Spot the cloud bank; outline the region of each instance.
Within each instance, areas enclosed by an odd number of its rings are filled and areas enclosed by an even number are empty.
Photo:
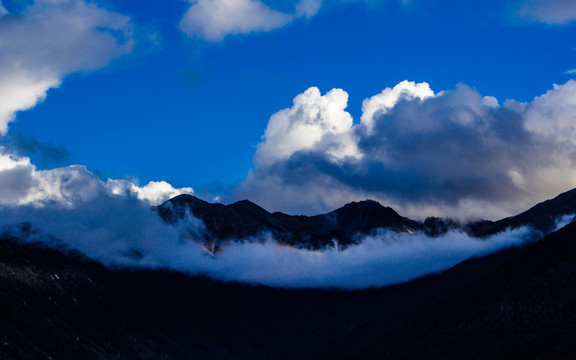
[[[196,36],[209,41],[222,41],[227,35],[244,34],[256,32],[270,31],[284,26],[296,19],[303,17],[307,18],[316,14],[321,5],[321,0],[301,0],[296,3],[292,13],[287,13],[275,10],[258,0],[191,0],[191,5],[182,18],[180,25],[181,30],[191,36]]]
[[[171,269],[194,275],[206,275],[216,279],[289,288],[330,288],[357,289],[395,284],[447,269],[470,257],[486,255],[497,250],[520,245],[535,238],[530,229],[518,229],[496,235],[488,239],[476,239],[459,232],[450,232],[441,237],[429,238],[422,234],[401,234],[384,231],[364,238],[360,244],[341,250],[334,248],[313,251],[278,245],[270,236],[264,236],[267,241],[246,239],[242,242],[230,243],[213,257],[194,240],[201,240],[205,228],[201,222],[191,217],[178,226],[166,225],[141,201],[134,197],[118,196],[98,196],[79,203],[73,208],[53,204],[38,208],[29,205],[14,207],[0,206],[0,231],[18,236],[29,242],[39,242],[64,250],[75,249],[111,268]],[[33,226],[15,225],[24,221],[30,222]]]
[[[269,210],[293,213],[318,213],[338,207],[349,201],[372,198],[392,206],[410,217],[438,215],[460,218],[487,217],[497,218],[507,216],[576,186],[576,82],[571,80],[526,103],[508,101],[501,105],[495,98],[481,95],[475,90],[465,85],[459,85],[456,89],[434,93],[426,83],[403,82],[363,101],[361,121],[355,124],[346,109],[347,93],[337,88],[324,95],[315,87],[294,98],[294,105],[273,115],[254,156],[254,167],[245,181],[236,189],[235,198],[250,198]]]
[[[12,14],[0,5],[0,54],[10,54],[0,57],[0,129],[0,136],[7,132],[8,123],[14,120],[16,112],[29,109],[45,98],[48,90],[59,86],[64,76],[76,72],[93,70],[104,66],[113,59],[131,51],[133,44],[129,19],[125,16],[99,7],[93,3],[80,0],[36,0],[21,12]]]

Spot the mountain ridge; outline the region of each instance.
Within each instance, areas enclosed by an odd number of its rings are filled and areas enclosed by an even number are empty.
[[[257,237],[263,233],[271,233],[278,242],[285,243],[290,245],[314,248],[322,248],[332,244],[336,240],[340,246],[348,246],[355,243],[357,235],[366,235],[377,229],[384,228],[399,232],[412,232],[418,230],[420,226],[417,222],[401,216],[392,208],[383,206],[375,200],[366,200],[347,204],[340,208],[328,213],[311,216],[299,215],[289,215],[279,212],[271,213],[249,200],[242,200],[229,205],[217,203],[209,203],[189,194],[174,197],[154,209],[164,221],[174,224],[185,219],[187,212],[205,222],[207,233],[207,241],[211,243],[244,238]]]
[[[545,234],[552,231],[559,216],[576,214],[576,189],[572,189],[553,198],[540,203],[521,213],[497,221],[481,220],[462,224],[449,218],[429,217],[420,222],[400,215],[390,207],[384,206],[374,200],[365,200],[346,204],[339,208],[327,213],[310,216],[302,215],[290,215],[279,212],[271,213],[249,200],[241,200],[228,205],[207,202],[189,194],[179,195],[153,208],[164,221],[173,224],[186,220],[188,213],[201,220],[207,226],[203,241],[217,248],[222,242],[257,238],[269,233],[280,243],[301,247],[316,249],[337,245],[343,247],[356,244],[361,236],[369,235],[380,229],[404,233],[421,232],[429,236],[439,236],[451,230],[463,231],[475,237],[486,237],[505,230],[525,226],[529,226]]]
[[[554,228],[556,220],[560,217],[566,215],[576,215],[576,188],[562,193],[551,199],[546,200],[535,205],[527,210],[516,215],[495,221],[479,221],[467,225],[470,232],[477,236],[486,236],[511,228],[517,228],[521,226],[530,226],[544,233],[548,233]]]

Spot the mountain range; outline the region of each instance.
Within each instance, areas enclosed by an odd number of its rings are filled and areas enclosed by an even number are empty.
[[[331,212],[314,216],[290,215],[279,212],[271,213],[248,200],[239,201],[229,205],[207,202],[192,195],[180,195],[165,202],[154,209],[164,221],[173,224],[186,220],[187,216],[191,215],[201,220],[205,226],[204,241],[216,247],[222,242],[254,238],[264,233],[270,233],[276,241],[295,246],[316,249],[332,245],[335,240],[342,248],[357,243],[360,236],[370,234],[380,229],[385,229],[400,232],[412,233],[420,231],[430,236],[442,235],[451,229],[458,229],[474,236],[485,237],[502,231],[508,228],[517,228],[523,226],[530,226],[544,233],[548,232],[554,228],[556,219],[566,214],[576,214],[576,188],[537,205],[518,215],[497,221],[481,220],[463,224],[449,218],[428,217],[421,222],[399,215],[396,211],[373,200],[353,202]]]
[[[0,359],[404,359],[573,359],[576,353],[576,222],[522,247],[509,248],[484,257],[469,259],[446,271],[397,285],[353,291],[321,289],[291,290],[230,282],[226,283],[173,271],[137,269],[109,269],[77,252],[62,252],[40,243],[24,243],[16,236],[5,233],[0,238]],[[530,225],[545,233],[553,229],[557,217],[576,213],[576,188],[516,216],[493,222],[483,221],[463,225],[449,220],[432,218],[419,222],[405,218],[373,201],[352,203],[327,214],[310,217],[271,213],[248,201],[227,205],[208,203],[189,195],[179,196],[154,209],[164,220],[173,224],[186,220],[186,211],[205,221],[206,240],[215,244],[269,232],[289,245],[316,248],[329,245],[333,239],[348,247],[358,240],[356,233],[367,234],[382,228],[402,232],[424,231],[434,236],[455,227],[481,237],[512,227]]]
[[[188,213],[202,221],[206,227],[206,239],[210,242],[217,242],[257,237],[263,233],[269,233],[279,242],[292,245],[314,248],[321,248],[331,244],[334,240],[343,245],[349,245],[355,242],[355,238],[359,235],[368,233],[379,228],[384,228],[402,232],[413,232],[422,227],[419,223],[401,216],[390,207],[385,207],[375,201],[369,200],[350,203],[330,213],[313,216],[293,216],[278,212],[270,213],[264,209],[248,200],[239,201],[229,205],[225,205],[218,203],[209,203],[190,195],[180,195],[158,206],[156,210],[163,220],[173,224],[186,219]]]

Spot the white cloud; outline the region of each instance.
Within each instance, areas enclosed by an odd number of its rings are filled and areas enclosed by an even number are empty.
[[[373,126],[374,118],[376,116],[382,116],[389,110],[395,106],[398,101],[403,100],[412,100],[416,99],[423,100],[435,95],[427,83],[417,83],[404,80],[392,88],[385,88],[381,93],[364,100],[362,106],[362,114],[361,123],[369,129]]]
[[[357,151],[353,142],[348,138],[353,124],[352,116],[344,110],[347,106],[348,94],[340,89],[335,89],[322,96],[318,88],[313,87],[294,98],[293,107],[280,111],[272,116],[265,131],[264,140],[258,147],[255,157],[255,163],[263,165],[268,165],[280,160],[285,160],[295,152],[314,148],[319,141],[323,141],[323,146],[332,157],[341,158],[348,156],[357,156]]]
[[[108,179],[106,182],[102,181],[83,166],[77,165],[47,170],[37,170],[28,157],[23,157],[8,153],[4,148],[0,147],[0,206],[17,206],[30,205],[36,208],[55,206],[66,208],[75,208],[102,196],[135,198],[150,205],[156,205],[172,197],[185,193],[193,193],[193,189],[189,188],[176,189],[166,182],[151,182],[141,188],[128,180],[118,180]]]
[[[576,146],[576,82],[570,81],[563,86],[554,85],[554,88],[545,94],[535,98],[530,104],[526,104],[524,127],[540,139],[545,139],[548,141],[560,142],[568,147]]]
[[[300,0],[295,6],[295,12],[297,17],[303,16],[309,18],[315,15],[319,10],[322,4],[322,0]]]
[[[210,41],[219,41],[228,35],[235,34],[245,34],[258,31],[268,31],[279,28],[285,25],[293,19],[292,15],[273,10],[258,0],[193,0],[191,6],[185,14],[180,25],[182,30],[189,35],[195,35]]]
[[[335,90],[322,97],[315,87],[296,97],[292,108],[280,111],[272,116],[264,137],[254,157],[255,167],[244,182],[236,189],[235,198],[250,198],[269,210],[296,213],[314,213],[331,210],[349,201],[373,198],[394,207],[407,216],[489,217],[493,219],[507,216],[576,186],[576,82],[569,81],[525,104],[509,101],[500,106],[495,98],[482,96],[476,91],[464,85],[435,94],[426,83],[404,82],[364,101],[362,121],[355,125],[345,109],[347,96],[343,90]]]
[[[555,25],[566,24],[576,20],[576,1],[572,0],[523,0],[520,4],[518,11],[518,15],[528,20]]]
[[[229,35],[244,34],[269,31],[283,27],[295,19],[303,17],[310,18],[318,12],[322,4],[322,0],[301,0],[295,3],[293,13],[287,13],[274,10],[259,0],[189,0],[191,5],[182,18],[180,25],[181,30],[190,36],[196,36],[209,41],[220,41]]]
[[[508,232],[504,232],[487,239],[476,239],[460,232],[450,232],[438,238],[430,238],[420,233],[411,235],[382,231],[377,234],[364,237],[359,244],[343,250],[332,248],[319,251],[315,251],[284,247],[273,242],[259,243],[229,244],[211,263],[203,264],[205,268],[197,269],[189,264],[176,262],[177,268],[186,271],[201,271],[219,279],[269,285],[290,288],[331,288],[356,289],[383,286],[405,282],[432,273],[443,271],[471,257],[487,255],[500,249],[522,245],[533,238],[531,229],[523,228]]]
[[[8,14],[4,7],[0,11],[4,13],[0,18],[0,51],[3,55],[0,59],[0,134],[6,134],[8,123],[14,120],[16,112],[29,109],[45,98],[48,90],[59,86],[64,76],[75,72],[92,70],[104,66],[112,59],[129,52],[132,47],[129,19],[125,16],[102,9],[93,4],[78,0],[36,0],[33,4],[25,8],[20,14]]]
[[[116,195],[126,195],[135,196],[139,199],[153,205],[161,204],[163,202],[169,199],[182,194],[194,194],[193,188],[187,187],[177,189],[165,181],[150,181],[147,185],[140,187],[129,181],[125,180],[107,179],[106,186],[110,192]]]
[[[181,235],[182,228],[161,223],[160,219],[147,208],[126,199],[99,199],[73,211],[62,209],[45,209],[29,212],[23,207],[16,212],[5,213],[0,207],[0,225],[24,219],[31,221],[36,231],[29,233],[28,241],[42,241],[48,244],[77,250],[112,268],[123,267],[172,269],[195,275],[207,275],[216,279],[290,288],[330,288],[357,289],[401,283],[432,273],[443,271],[471,257],[487,255],[500,249],[518,246],[534,239],[534,233],[527,227],[497,234],[487,239],[476,239],[460,232],[450,232],[440,237],[430,238],[420,233],[410,235],[384,231],[363,238],[359,244],[340,250],[335,247],[321,250],[307,250],[280,245],[272,238],[264,235],[265,241],[246,239],[242,242],[232,242],[225,244],[215,256],[209,255],[197,242],[183,240]],[[202,223],[187,222],[186,232],[191,231],[200,239]]]

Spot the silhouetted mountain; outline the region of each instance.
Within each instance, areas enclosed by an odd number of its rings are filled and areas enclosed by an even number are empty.
[[[378,229],[386,229],[398,232],[408,232],[421,231],[429,236],[439,236],[450,230],[461,229],[475,236],[488,236],[509,228],[516,228],[522,226],[530,226],[541,231],[545,234],[553,230],[557,218],[563,215],[576,214],[576,189],[559,195],[555,198],[541,203],[518,215],[497,221],[482,220],[463,225],[449,218],[429,217],[423,222],[418,222],[402,216],[391,208],[385,207],[373,200],[349,203],[338,209],[328,213],[314,216],[289,215],[278,212],[271,213],[246,199],[229,205],[207,202],[190,195],[180,195],[155,208],[164,221],[174,223],[185,219],[187,212],[203,221],[206,226],[205,241],[215,247],[222,241],[259,237],[266,232],[272,234],[277,241],[299,247],[321,248],[332,244],[333,240],[345,247],[357,242],[358,236],[369,234]]]
[[[145,270],[110,270],[75,253],[65,255],[37,244],[21,244],[17,238],[0,237],[0,356],[3,360],[42,359],[304,359],[572,359],[576,350],[576,306],[576,223],[523,248],[509,249],[483,258],[469,260],[441,274],[430,276],[401,285],[359,291],[291,290],[219,282],[173,272]]]
[[[414,304],[414,308],[401,314],[400,319],[391,320],[391,314],[387,311],[374,315],[364,324],[331,345],[321,358],[340,359],[573,359],[576,351],[576,223],[572,223],[564,228],[526,247],[508,250],[483,258],[465,262],[438,276],[413,282],[405,286],[414,286],[406,301],[411,301],[411,296],[425,293],[425,288],[433,284],[426,303]],[[455,283],[446,286],[451,280]]]
[[[485,236],[500,232],[508,228],[515,228],[523,226],[530,226],[543,232],[547,233],[554,229],[555,224],[555,220],[564,215],[571,215],[576,214],[576,188],[559,195],[553,199],[548,200],[538,204],[523,213],[497,221],[481,221],[470,224],[467,226],[470,232],[477,236]]]
[[[401,216],[392,209],[371,200],[350,203],[332,212],[314,216],[296,216],[288,215],[278,212],[272,214],[252,202],[245,200],[228,205],[206,202],[191,195],[180,195],[164,203],[156,208],[162,219],[170,223],[175,223],[186,218],[187,212],[202,220],[206,226],[208,241],[217,241],[255,237],[264,232],[272,233],[277,241],[297,246],[305,246],[315,248],[320,248],[330,244],[334,240],[345,246],[354,243],[358,235],[368,234],[379,228],[383,228],[401,232],[411,232],[422,228],[419,223]]]
[[[25,223],[0,235],[0,359],[5,360],[38,359],[308,359],[569,359],[573,360],[576,350],[576,222],[525,247],[508,249],[485,257],[467,260],[444,272],[395,286],[355,291],[321,290],[290,290],[221,282],[169,271],[141,270],[110,270],[76,252],[52,250],[39,243],[23,243],[18,234],[26,237],[35,230]],[[261,231],[273,231],[291,241],[306,241],[319,246],[333,237],[352,242],[356,233],[368,233],[379,227],[408,232],[419,228],[437,235],[459,225],[448,220],[432,218],[418,224],[373,201],[354,202],[327,214],[309,217],[270,213],[247,200],[230,205],[211,204],[191,196],[180,196],[158,207],[157,211],[167,221],[183,220],[188,210],[206,222],[206,230],[219,239],[233,238],[239,234],[250,237]],[[543,230],[551,228],[555,216],[573,213],[576,194],[573,190],[536,206],[520,215],[490,223],[478,234],[529,224]]]

